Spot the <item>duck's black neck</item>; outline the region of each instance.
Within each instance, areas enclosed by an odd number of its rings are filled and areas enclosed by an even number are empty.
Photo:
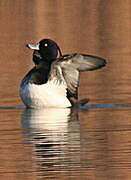
[[[50,71],[51,64],[50,63],[42,62],[40,63],[33,68],[28,74],[30,76],[29,81],[31,83],[39,85],[44,84],[48,81],[48,79]]]
[[[45,62],[45,65],[51,65],[51,63],[56,59],[51,58],[53,59],[47,57],[45,58],[41,57],[39,54],[35,54],[34,56],[33,54],[33,61],[36,66],[42,63],[43,61],[43,65]]]

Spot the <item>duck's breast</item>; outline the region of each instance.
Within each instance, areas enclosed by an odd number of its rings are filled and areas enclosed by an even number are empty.
[[[70,107],[71,105],[70,101],[67,99],[66,95],[67,91],[66,89],[66,85],[62,84],[56,83],[53,81],[49,81],[45,84],[39,85],[31,83],[22,83],[20,89],[20,94],[21,98],[26,106],[33,108],[46,107]]]

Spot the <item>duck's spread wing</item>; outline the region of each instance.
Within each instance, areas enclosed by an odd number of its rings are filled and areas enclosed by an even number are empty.
[[[67,68],[71,66],[73,68],[78,70],[79,71],[89,71],[98,69],[106,65],[106,60],[102,58],[95,56],[83,54],[73,54],[69,55],[65,55],[61,58],[59,58],[61,62],[61,66],[63,67],[67,67]]]
[[[98,69],[106,65],[106,60],[102,58],[90,55],[82,54],[72,54],[70,55],[65,55],[60,58],[59,58],[52,64],[51,69],[50,75],[49,79],[54,79],[58,81],[58,83],[63,83],[67,87],[67,91],[70,96],[76,98],[77,98],[77,90],[79,82],[79,72],[82,71],[89,71],[93,70]]]

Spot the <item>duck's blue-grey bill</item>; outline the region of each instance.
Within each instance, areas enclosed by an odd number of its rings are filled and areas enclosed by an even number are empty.
[[[38,43],[36,44],[27,44],[26,46],[31,49],[34,50],[39,50],[39,45],[41,44]]]

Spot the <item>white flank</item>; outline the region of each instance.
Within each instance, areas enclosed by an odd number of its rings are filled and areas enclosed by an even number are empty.
[[[56,107],[61,108],[70,107],[71,105],[70,101],[67,99],[66,94],[66,85],[63,83],[60,84],[53,80],[54,81],[48,81],[46,84],[38,85],[31,83],[27,83],[26,85],[23,83],[20,88],[20,95],[25,105],[32,108],[52,107]]]

